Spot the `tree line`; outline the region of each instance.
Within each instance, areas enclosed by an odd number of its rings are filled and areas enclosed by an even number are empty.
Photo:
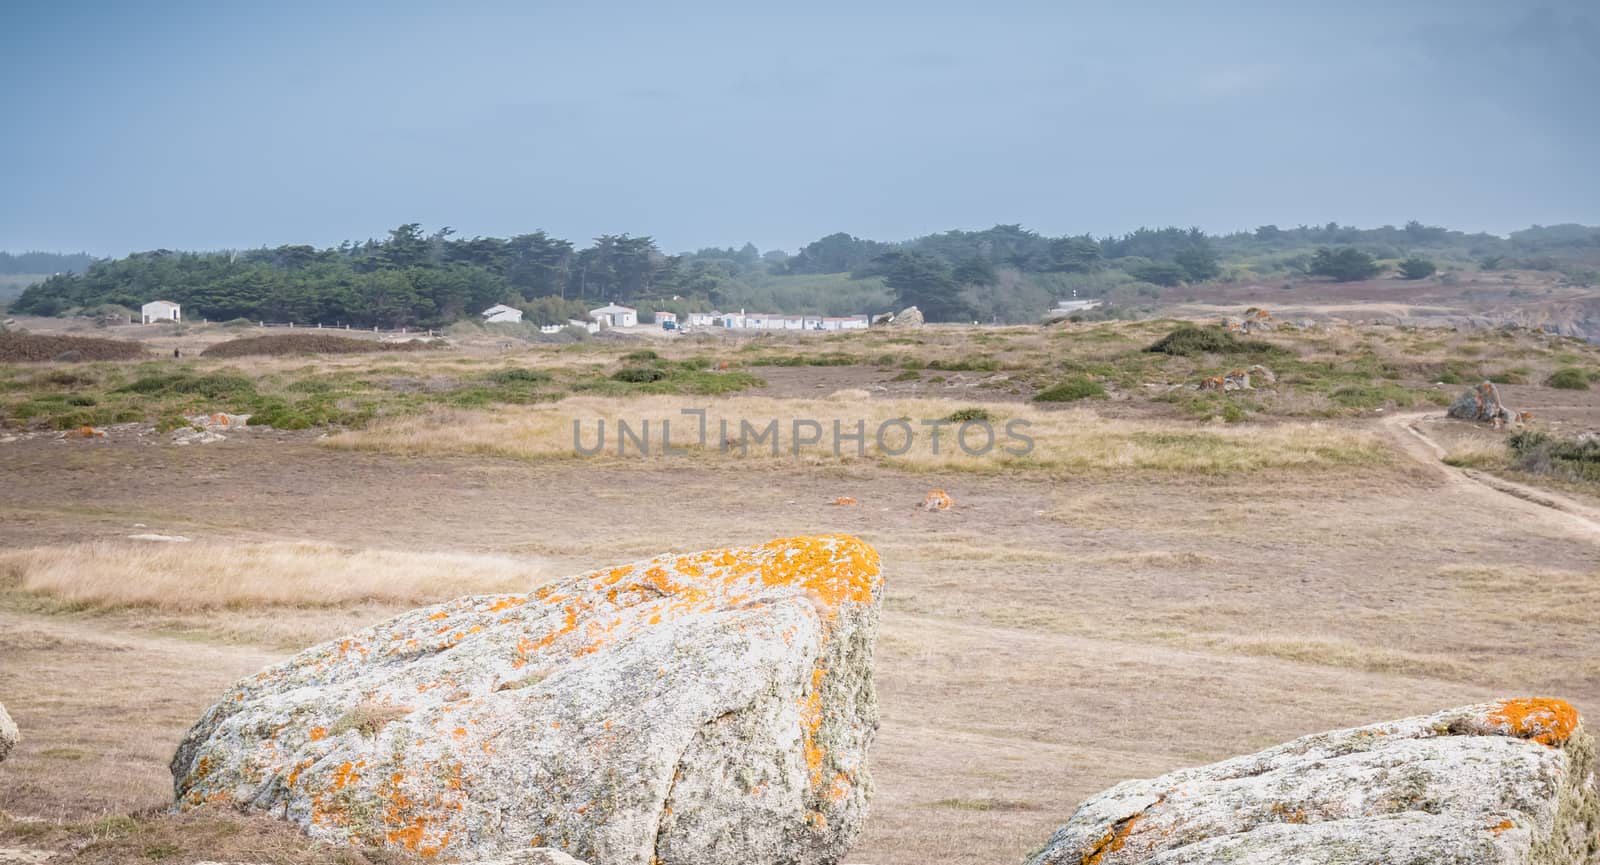
[[[93,256],[85,253],[60,254],[33,251],[17,254],[0,252],[0,274],[52,274],[64,272],[83,272],[94,260]]]
[[[148,251],[117,259],[85,260],[28,288],[11,308],[25,314],[54,315],[111,306],[131,309],[158,297],[186,305],[188,317],[334,323],[364,326],[440,326],[475,315],[497,302],[521,307],[537,323],[559,323],[607,300],[678,310],[732,307],[787,279],[833,291],[861,280],[887,288],[888,295],[852,294],[920,307],[928,319],[953,321],[988,316],[1022,319],[1036,315],[1069,285],[1133,284],[1165,287],[1216,280],[1231,266],[1341,280],[1368,279],[1382,270],[1376,259],[1407,259],[1398,269],[1405,278],[1424,278],[1437,268],[1429,256],[1476,262],[1482,267],[1547,266],[1600,257],[1600,229],[1568,225],[1530,228],[1505,238],[1412,223],[1364,230],[1335,223],[1210,235],[1197,228],[1142,228],[1119,236],[1046,236],[1013,224],[976,231],[950,231],[892,244],[834,232],[791,254],[744,245],[667,255],[650,236],[601,235],[584,248],[541,231],[509,237],[460,237],[448,227],[426,234],[418,223],[403,224],[377,239],[325,248],[298,245],[225,252]],[[822,311],[824,298],[803,309],[774,311]],[[29,257],[0,255],[0,264]]]

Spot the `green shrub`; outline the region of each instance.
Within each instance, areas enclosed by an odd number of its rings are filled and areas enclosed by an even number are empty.
[[[946,417],[945,420],[955,423],[976,422],[989,422],[995,419],[992,413],[985,408],[977,407],[970,407],[957,410]]]
[[[926,368],[931,370],[950,371],[980,371],[985,372],[998,370],[1000,364],[993,357],[979,356],[949,360],[932,360],[927,363]]]
[[[634,362],[648,362],[662,359],[656,351],[645,349],[643,350],[637,350],[623,355],[621,359],[625,361]]]
[[[916,381],[921,379],[921,372],[914,370],[905,370],[894,376],[891,380],[896,382],[907,381]]]
[[[145,394],[154,394],[162,392],[167,389],[171,380],[170,376],[145,376],[137,379],[117,389],[117,392]]]
[[[83,394],[72,394],[67,396],[65,401],[67,405],[85,407],[93,406],[97,405],[98,401],[95,397]]]
[[[1560,438],[1541,432],[1529,430],[1512,434],[1507,441],[1517,467],[1526,471],[1557,476],[1572,480],[1600,483],[1600,439],[1577,440]]]
[[[1182,325],[1162,337],[1147,348],[1146,352],[1182,356],[1194,356],[1204,354],[1281,354],[1284,350],[1264,342],[1239,339],[1234,333],[1215,326],[1201,327],[1193,325]]]
[[[611,379],[615,381],[629,383],[647,383],[656,382],[666,378],[668,374],[662,370],[645,367],[627,367],[619,370],[612,374]]]
[[[171,393],[200,395],[209,399],[223,399],[253,395],[256,391],[254,381],[242,375],[221,373],[193,376],[186,373],[179,373],[174,375],[141,377],[117,391],[145,394]]]
[[[764,366],[796,367],[805,366],[845,366],[857,364],[861,360],[855,356],[838,352],[830,352],[814,355],[773,355],[750,360],[751,365]]]
[[[519,383],[535,383],[551,381],[551,377],[548,373],[538,370],[516,367],[491,371],[486,377],[489,381],[503,385]],[[653,356],[653,352],[645,352]]]
[[[1106,392],[1100,383],[1086,377],[1074,377],[1063,381],[1052,387],[1035,394],[1034,400],[1038,402],[1069,402],[1089,398],[1106,398]]]
[[[1545,382],[1546,386],[1557,389],[1574,390],[1587,390],[1589,386],[1589,377],[1582,370],[1570,367],[1557,370],[1548,377]]]

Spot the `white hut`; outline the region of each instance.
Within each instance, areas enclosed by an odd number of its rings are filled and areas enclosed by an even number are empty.
[[[523,315],[522,310],[503,304],[497,304],[481,312],[483,323],[517,323],[522,321]]]
[[[165,300],[155,300],[145,304],[141,307],[142,323],[147,325],[163,321],[181,322],[181,308],[179,304]]]
[[[596,309],[590,310],[589,314],[591,319],[600,324],[609,327],[632,327],[638,325],[638,318],[636,309],[619,305],[614,302]]]

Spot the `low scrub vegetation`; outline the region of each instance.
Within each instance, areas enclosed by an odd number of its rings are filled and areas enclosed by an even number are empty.
[[[232,358],[250,356],[289,356],[309,354],[340,354],[414,351],[437,347],[437,343],[423,340],[389,341],[342,336],[329,333],[287,333],[246,337],[218,343],[207,348],[201,353],[203,357]]]
[[[1191,357],[1206,354],[1224,354],[1228,355],[1251,354],[1271,355],[1284,353],[1283,349],[1265,342],[1241,339],[1233,333],[1220,327],[1183,325],[1166,334],[1148,347],[1147,352]]]
[[[1305,330],[1286,328],[1246,338],[1219,327],[1156,320],[1045,328],[973,328],[879,329],[843,334],[769,334],[743,340],[693,335],[645,347],[636,342],[600,340],[526,347],[513,363],[460,351],[373,350],[386,344],[326,333],[275,334],[250,341],[292,339],[294,347],[243,362],[205,358],[134,363],[95,362],[47,367],[0,363],[0,424],[11,427],[67,429],[146,421],[165,431],[181,427],[189,415],[224,412],[252,414],[252,423],[286,429],[325,427],[359,428],[378,419],[426,413],[438,408],[482,409],[545,404],[576,396],[731,395],[765,384],[757,374],[762,367],[851,367],[881,383],[922,382],[930,386],[958,382],[975,399],[1023,400],[1035,395],[1041,404],[1101,398],[1112,392],[1174,406],[1177,417],[1198,419],[1327,418],[1445,404],[1452,392],[1439,386],[1489,381],[1589,388],[1600,365],[1600,351],[1578,341],[1529,332],[1478,331],[1455,334],[1434,331],[1338,326]],[[1223,395],[1191,390],[1198,382],[1257,364],[1274,371],[1276,383],[1257,375],[1254,390]],[[359,343],[361,353],[307,356],[303,339]]]
[[[1105,398],[1107,394],[1102,384],[1084,376],[1077,376],[1066,380],[1041,391],[1033,397],[1035,402],[1070,402],[1090,398]]]
[[[1512,454],[1514,466],[1525,471],[1573,481],[1600,483],[1600,438],[1571,439],[1558,437],[1541,431],[1521,431],[1509,437],[1508,444]]]
[[[250,415],[250,424],[292,430],[326,427],[359,427],[378,417],[411,414],[439,406],[470,409],[551,402],[579,392],[621,396],[638,393],[706,395],[732,393],[762,384],[761,379],[743,371],[716,371],[710,358],[648,359],[609,372],[595,358],[554,356],[550,367],[510,366],[483,370],[476,362],[410,351],[391,360],[370,354],[297,366],[286,359],[237,366],[219,365],[210,360],[129,364],[86,364],[36,373],[23,366],[0,366],[0,426],[66,429],[134,422],[154,423],[162,433],[186,425],[188,416],[221,412]]]
[[[91,337],[48,335],[0,331],[0,363],[39,362],[55,360],[70,361],[100,361],[137,359],[146,356],[145,348],[137,342]]]
[[[1546,385],[1552,388],[1567,390],[1587,390],[1590,385],[1590,377],[1584,370],[1568,367],[1554,371],[1546,380]]]
[[[859,392],[843,392],[834,399],[779,399],[748,397],[709,405],[706,425],[715,436],[702,444],[695,439],[695,422],[681,416],[682,400],[654,397],[623,399],[577,396],[553,404],[485,412],[442,410],[419,416],[394,418],[324,440],[329,447],[421,456],[483,454],[530,460],[595,460],[680,459],[689,461],[795,459],[793,422],[814,421],[829,431],[836,420],[846,432],[863,425],[867,433],[860,454],[852,443],[835,451],[829,438],[800,448],[798,457],[808,462],[875,462],[912,471],[1025,472],[1062,473],[1112,471],[1207,473],[1380,464],[1389,459],[1387,449],[1366,433],[1311,424],[1288,423],[1267,427],[1208,427],[1111,420],[1082,409],[1047,411],[1025,406],[1007,407],[1004,422],[993,421],[997,446],[982,455],[966,454],[945,436],[942,449],[934,455],[919,419],[950,419],[949,403],[938,399],[876,400]],[[635,444],[622,445],[616,431],[619,421],[651,437],[650,456],[641,457]],[[672,446],[687,448],[685,455],[665,457],[659,445],[663,419],[672,422]],[[583,446],[600,452],[582,458],[574,449],[574,423],[579,424]],[[1006,436],[1007,424],[1020,423],[1016,428],[1031,440],[1031,449]],[[903,422],[920,436],[913,446],[899,454],[903,440]],[[774,423],[778,441],[752,439]],[[881,444],[873,433],[881,428],[889,431]],[[605,422],[605,439],[596,435],[599,421]],[[724,446],[723,428],[734,444]]]

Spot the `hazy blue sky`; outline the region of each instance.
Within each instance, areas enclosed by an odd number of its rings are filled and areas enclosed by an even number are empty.
[[[670,251],[747,242],[790,250],[833,230],[887,240],[1014,221],[1048,234],[1121,232],[1141,225],[1196,224],[1217,232],[1271,223],[1399,224],[1409,219],[1502,233],[1531,223],[1600,222],[1600,9],[1590,2],[1214,2],[712,3],[99,2],[0,0],[0,164],[4,171],[0,247],[121,254],[134,249],[242,247],[377,237],[401,221],[498,236],[541,228],[581,242],[601,232],[652,234]]]

